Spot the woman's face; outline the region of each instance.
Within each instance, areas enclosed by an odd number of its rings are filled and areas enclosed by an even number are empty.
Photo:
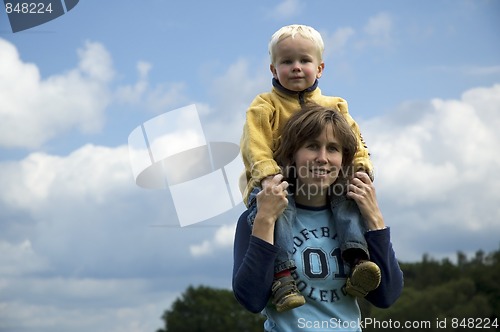
[[[306,141],[297,151],[294,158],[298,183],[297,182],[296,195],[298,201],[299,196],[322,201],[322,197],[326,199],[329,187],[338,179],[342,164],[342,148],[339,142],[334,136],[332,125],[328,124],[323,130],[319,136]]]

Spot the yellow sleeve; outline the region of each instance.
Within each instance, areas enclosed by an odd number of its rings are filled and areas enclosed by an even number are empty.
[[[358,125],[351,116],[348,111],[347,101],[342,100],[337,103],[338,109],[344,116],[348,122],[352,129],[358,139],[358,148],[353,161],[354,171],[363,171],[367,173],[373,181],[374,179],[373,165],[370,158],[370,154],[367,146],[361,133]]]
[[[244,195],[244,201],[246,202],[249,194],[253,188],[259,185],[261,180],[268,176],[280,173],[280,169],[273,158],[273,153],[272,149],[273,143],[273,133],[272,124],[274,116],[274,110],[272,106],[261,97],[257,97],[252,103],[246,113],[246,119],[240,144],[241,153],[245,167],[246,177],[248,181]]]

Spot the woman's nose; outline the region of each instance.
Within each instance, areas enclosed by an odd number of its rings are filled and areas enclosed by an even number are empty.
[[[327,156],[326,149],[324,148],[320,148],[317,152],[316,161],[319,163],[326,163],[327,161]]]

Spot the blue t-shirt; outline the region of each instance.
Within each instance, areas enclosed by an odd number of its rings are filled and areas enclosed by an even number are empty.
[[[298,219],[295,223],[294,236],[294,252],[297,268],[295,272],[298,286],[307,301],[305,305],[279,314],[270,303],[271,288],[274,276],[274,264],[279,248],[253,235],[247,220],[248,210],[243,213],[238,220],[234,244],[233,291],[236,298],[248,311],[255,313],[263,312],[268,318],[265,324],[266,331],[292,332],[309,331],[360,331],[359,322],[360,313],[355,299],[345,294],[344,287],[348,269],[340,261],[336,234],[329,209],[315,209],[299,207],[298,212]],[[386,308],[392,305],[400,296],[403,288],[403,275],[390,240],[390,227],[380,230],[372,231],[365,234],[371,258],[381,269],[381,282],[378,288],[368,294],[365,299],[376,307]]]
[[[265,331],[275,332],[320,331],[362,331],[359,327],[360,312],[356,299],[345,292],[346,279],[349,273],[349,268],[340,257],[340,245],[330,209],[303,207],[297,206],[297,218],[293,225],[293,258],[297,267],[293,274],[298,288],[306,300],[305,305],[279,314],[272,304],[267,305],[263,312],[268,317],[265,326]]]

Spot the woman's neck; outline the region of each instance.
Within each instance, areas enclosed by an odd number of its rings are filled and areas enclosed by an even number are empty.
[[[313,207],[322,207],[326,205],[327,203],[327,193],[323,194],[319,193],[313,196],[311,195],[307,195],[299,193],[296,193],[295,197],[295,201],[296,203],[304,206]]]

